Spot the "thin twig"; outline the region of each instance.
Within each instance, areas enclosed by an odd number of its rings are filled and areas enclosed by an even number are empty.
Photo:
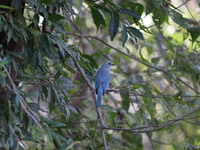
[[[116,89],[111,89],[107,90],[107,92],[111,92],[118,93],[127,94],[135,96],[135,95],[143,97],[156,98],[169,97],[173,97],[176,95],[169,95],[165,94],[159,95],[155,95],[151,94],[153,95],[148,95],[140,93],[130,91],[121,89],[117,90],[119,88],[114,88]],[[181,97],[192,98],[200,97],[200,95],[188,96],[190,95],[186,96],[188,95],[184,95]]]
[[[195,18],[186,4],[187,2],[185,4],[184,0],[182,0],[182,1],[184,5],[188,11],[190,15],[198,26],[199,26],[199,25],[196,20]]]
[[[182,4],[177,7],[178,8],[179,8],[184,5],[190,1],[192,0],[186,0],[186,1],[182,3]]]
[[[179,118],[166,121],[166,122],[160,125],[157,125],[158,127],[154,129],[143,130],[139,130],[136,128],[129,128],[131,129],[126,128],[122,128],[108,127],[104,128],[107,130],[123,131],[126,131],[134,133],[148,133],[158,131],[166,127],[175,123],[179,121],[181,121],[188,116],[199,110],[200,110],[200,108],[196,109]]]
[[[189,121],[177,115],[173,112],[172,112],[171,108],[170,110],[169,108],[165,102],[163,98],[161,98],[161,100],[169,113],[170,113],[174,116],[182,120],[187,123],[189,123],[195,125],[200,125],[200,123],[194,122]]]
[[[97,117],[95,128],[95,131],[93,141],[93,149],[95,149],[95,141],[97,128],[98,122],[99,117]]]

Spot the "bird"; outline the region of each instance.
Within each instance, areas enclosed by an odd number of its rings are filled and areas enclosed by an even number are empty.
[[[104,95],[108,88],[110,83],[110,68],[115,65],[110,62],[107,62],[102,65],[102,66],[97,72],[95,76],[95,89],[97,97],[96,105],[97,107],[101,107],[102,101],[102,96]]]

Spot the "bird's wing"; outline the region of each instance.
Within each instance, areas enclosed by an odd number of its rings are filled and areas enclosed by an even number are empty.
[[[96,73],[95,80],[95,85],[96,95],[98,93],[98,89],[101,83],[101,75],[99,71]]]
[[[110,80],[110,75],[109,71],[105,70],[102,77],[102,83],[103,93],[105,93],[109,86]]]
[[[98,88],[101,87],[102,87],[103,91],[103,95],[105,93],[109,86],[110,78],[110,72],[106,69],[100,69],[97,73],[95,77],[95,85],[96,93],[98,93]]]
[[[102,83],[103,91],[103,96],[104,94],[107,90],[109,86],[109,83],[111,82],[106,81]]]

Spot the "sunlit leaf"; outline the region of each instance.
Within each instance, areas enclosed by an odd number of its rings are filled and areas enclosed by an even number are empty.
[[[12,7],[7,6],[3,5],[0,5],[0,8],[8,9],[13,10],[15,9]]]

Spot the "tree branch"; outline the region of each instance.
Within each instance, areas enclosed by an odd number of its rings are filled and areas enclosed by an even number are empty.
[[[8,79],[9,79],[13,89],[13,91],[20,100],[19,99],[20,104],[30,118],[34,120],[34,121],[37,125],[38,127],[42,129],[42,127],[39,122],[39,118],[40,119],[35,113],[35,112],[32,111],[26,103],[18,92],[17,88],[8,71],[5,65],[3,65],[3,67],[8,77]],[[1,63],[3,61],[1,57],[0,60]]]
[[[144,128],[158,127],[154,129],[144,130],[139,130],[142,128],[129,128],[131,129],[123,128],[107,127],[104,129],[109,130],[124,131],[128,131],[134,133],[148,133],[158,131],[164,128],[177,122],[180,121],[184,120],[184,118],[190,115],[199,110],[200,110],[200,108],[198,108],[190,112],[183,116],[176,119],[169,120],[164,123],[160,125],[152,126],[147,126]]]
[[[91,84],[86,76],[84,72],[80,66],[75,56],[74,55],[70,57],[73,59],[73,60],[77,68],[81,74],[84,80],[91,91],[92,93],[93,99],[95,106],[96,106],[96,96],[95,91]],[[104,130],[106,127],[104,123],[101,111],[99,107],[97,107],[96,108],[97,114],[100,120],[101,130],[102,138],[104,146],[104,149],[107,150],[108,150],[107,144],[105,136],[105,134]]]
[[[104,130],[110,130],[123,131],[127,131],[135,133],[146,133],[158,131],[162,129],[179,121],[185,121],[184,117],[185,118],[190,115],[199,110],[200,110],[200,108],[198,108],[188,113],[183,116],[179,117],[178,118],[169,120],[164,123],[160,125],[152,125],[140,127],[133,128],[127,129],[129,128],[121,128],[109,127],[105,126],[102,116],[102,114],[99,107],[96,107],[97,111],[97,113],[100,119],[101,129],[102,137],[104,145],[104,148],[107,149],[107,146],[105,136]],[[91,90],[94,102],[96,105],[96,97],[94,89],[84,73],[82,69],[78,63],[75,57],[76,56],[72,56],[72,58],[76,66],[84,79],[86,83],[90,89]],[[152,129],[144,129],[146,128],[154,128]]]
[[[89,35],[83,34],[74,33],[70,32],[65,32],[66,34],[75,36],[80,37],[90,38],[95,39],[107,46],[116,51],[130,58],[135,60],[140,63],[150,68],[153,68],[154,69],[162,72],[168,74],[174,78],[179,81],[186,86],[197,93],[199,93],[200,95],[200,92],[199,91],[195,89],[184,81],[182,80],[178,77],[170,72],[167,71],[161,68],[158,68],[149,64],[144,62],[138,58],[132,55],[129,55],[123,52],[118,49],[107,43],[103,40],[99,38],[96,36]]]

